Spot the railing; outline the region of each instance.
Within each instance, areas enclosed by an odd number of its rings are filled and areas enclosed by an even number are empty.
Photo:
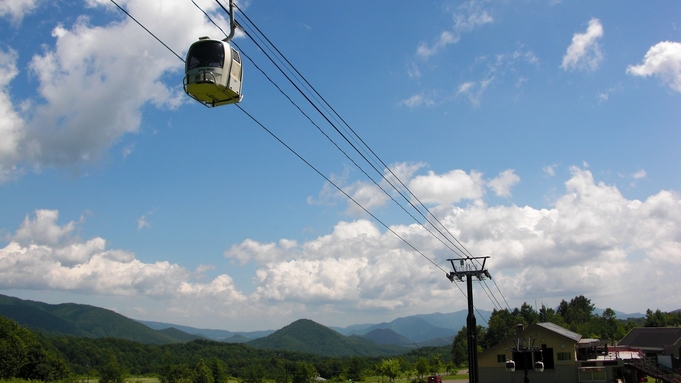
[[[625,363],[641,371],[654,378],[663,380],[664,382],[675,383],[681,383],[681,374],[672,369],[670,369],[655,362],[646,359],[644,355],[642,359],[633,359],[626,362]]]

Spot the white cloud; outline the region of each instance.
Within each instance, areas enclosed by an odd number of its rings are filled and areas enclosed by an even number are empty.
[[[499,174],[500,175],[495,178],[487,182],[487,185],[494,191],[497,196],[503,196],[507,197],[511,195],[510,190],[511,187],[519,182],[520,182],[520,177],[516,175],[513,169],[509,169]]]
[[[475,82],[468,82],[461,84],[458,88],[458,93],[468,93],[474,86],[475,88]]]
[[[555,176],[555,172],[557,165],[555,164],[551,164],[553,165],[548,165],[543,167],[542,170],[545,173],[549,176],[551,177]]]
[[[479,106],[482,96],[485,91],[494,80],[494,76],[488,77],[482,80],[479,84],[475,82],[470,81],[462,84],[458,87],[457,94],[465,96],[470,101],[473,106]]]
[[[675,303],[672,297],[661,292],[679,289],[679,282],[674,278],[675,268],[681,265],[681,196],[665,190],[643,201],[625,199],[615,186],[595,182],[591,172],[573,167],[572,176],[565,184],[566,190],[549,209],[512,206],[487,206],[479,200],[464,208],[452,206],[442,213],[441,221],[476,255],[491,255],[489,267],[505,295],[517,304],[537,298],[554,302],[582,293],[600,304],[625,310],[641,311],[653,304],[671,308]],[[410,303],[423,307],[432,296],[419,288],[419,283],[430,283],[435,294],[448,288],[440,282],[436,267],[428,267],[428,261],[416,255],[390,233],[381,233],[370,221],[341,222],[333,233],[301,244],[294,249],[278,249],[281,255],[278,262],[268,262],[258,270],[258,297],[278,301],[292,300],[307,306],[330,304],[347,310],[372,309],[403,311]],[[404,226],[397,225],[392,228],[442,266],[449,255],[441,244],[418,225]],[[654,288],[661,293],[655,302],[649,300],[650,295],[628,282],[648,273],[659,276],[660,285]]]
[[[246,238],[242,243],[233,246],[228,250],[224,252],[224,257],[237,260],[242,265],[254,260],[258,263],[262,263],[275,262],[281,257],[281,253],[278,249],[275,243],[260,243]]]
[[[413,178],[408,185],[410,189],[422,202],[426,203],[447,204],[459,202],[463,199],[478,199],[482,197],[484,193],[484,181],[482,178],[482,173],[472,171],[468,174],[462,170],[454,170],[441,175],[429,171],[427,175],[420,175]]]
[[[21,21],[25,15],[29,13],[37,7],[39,0],[0,0],[0,17],[9,17],[13,22],[17,23]]]
[[[641,179],[646,177],[647,175],[646,171],[644,170],[640,170],[640,171],[633,173],[632,176],[635,179]]]
[[[456,95],[464,96],[475,106],[479,106],[483,95],[492,84],[509,76],[515,77],[515,83],[516,87],[521,88],[529,79],[523,74],[524,70],[523,66],[527,64],[533,67],[539,66],[539,61],[535,54],[531,51],[525,51],[521,48],[509,53],[500,53],[490,57],[486,56],[479,57],[473,67],[483,64],[485,69],[479,81],[468,81],[459,85],[456,90]]]
[[[410,108],[412,108],[424,105],[427,106],[431,106],[435,104],[434,100],[428,96],[421,94],[415,94],[407,99],[400,101],[399,105],[404,105]]]
[[[247,268],[229,270],[236,273],[253,270],[253,288],[247,296],[236,287],[232,278],[225,272],[205,282],[196,281],[196,273],[211,269],[203,264],[195,273],[170,262],[143,263],[127,250],[107,249],[104,238],[80,239],[73,234],[80,223],[57,224],[57,211],[39,211],[22,222],[6,247],[0,249],[0,288],[61,291],[102,296],[123,296],[133,314],[145,299],[153,298],[160,308],[148,314],[154,320],[181,322],[188,317],[214,325],[228,321],[230,328],[264,329],[280,327],[304,316],[328,325],[446,310],[465,306],[465,298],[446,279],[443,270],[436,267],[393,234],[364,219],[338,223],[331,233],[301,242],[285,239],[265,244],[249,239],[225,251],[225,257]],[[458,198],[447,197],[443,191],[426,197],[441,204],[436,211],[440,220],[474,255],[491,255],[487,266],[512,307],[535,299],[553,304],[582,293],[598,305],[629,311],[676,307],[675,295],[667,293],[681,288],[676,274],[681,264],[681,194],[664,190],[643,200],[626,199],[615,186],[596,182],[590,171],[573,167],[564,192],[549,208],[510,206],[488,206],[479,199],[462,208],[444,202],[481,195],[484,182],[480,174],[450,171],[440,176],[431,173],[418,180],[429,186],[451,191]],[[418,224],[394,225],[390,228],[446,271],[451,253]],[[649,281],[644,291],[634,282],[644,275]],[[451,179],[461,179],[459,189],[450,187]],[[478,299],[478,307],[490,306],[483,297]]]
[[[147,217],[146,215],[142,215],[137,221],[137,226],[139,231],[140,230],[143,228],[151,228],[151,224],[148,222]]]
[[[667,85],[672,89],[681,93],[681,43],[666,41],[657,44],[650,48],[646,54],[642,64],[634,66],[630,66],[626,69],[628,74],[645,77],[650,76],[657,76]]]
[[[10,49],[7,52],[0,50],[0,135],[2,138],[0,141],[0,183],[12,178],[16,173],[16,162],[20,155],[19,144],[23,137],[24,121],[14,108],[9,93],[9,85],[13,79],[17,76],[18,70],[16,66],[17,54],[15,51]]]
[[[431,44],[421,43],[417,48],[416,54],[420,57],[426,59],[435,54],[449,45],[457,43],[461,39],[461,35],[465,32],[469,32],[479,26],[490,23],[494,21],[493,17],[485,10],[481,8],[478,2],[474,1],[470,1],[460,5],[453,14],[454,24],[451,31],[443,31],[438,37],[435,42]]]
[[[106,241],[98,237],[87,240],[82,240],[72,235],[76,225],[74,221],[62,226],[57,223],[59,212],[50,210],[37,210],[34,218],[26,217],[8,245],[0,250],[0,288],[6,289],[56,290],[77,292],[89,294],[127,296],[131,297],[140,295],[163,299],[183,299],[191,296],[211,299],[218,294],[223,299],[228,299],[225,303],[242,301],[244,297],[234,286],[230,277],[223,275],[206,284],[190,281],[191,273],[179,265],[166,262],[144,263],[136,259],[133,253],[123,250],[106,250]]]
[[[55,43],[46,45],[31,59],[28,68],[37,81],[38,98],[27,101],[24,114],[31,117],[25,121],[17,114],[11,100],[8,84],[16,75],[16,52],[0,52],[0,128],[5,138],[0,151],[0,181],[19,174],[24,169],[38,169],[48,166],[76,167],[99,160],[123,135],[139,132],[142,106],[150,104],[163,108],[175,108],[185,99],[179,83],[171,87],[161,81],[164,75],[181,70],[183,63],[136,24],[117,10],[109,1],[92,1],[87,4],[93,7],[107,7],[120,14],[121,20],[102,25],[92,25],[89,18],[80,16],[71,27],[55,25],[52,34]],[[198,36],[216,34],[216,30],[191,3],[132,0],[125,4],[127,10],[162,40],[171,43],[171,48],[180,53]],[[35,2],[4,1],[1,6],[27,11]],[[215,3],[205,2],[204,9],[211,13],[218,7]],[[224,18],[216,13],[214,19],[224,24]],[[126,40],[126,44],[101,43]],[[184,25],[180,30],[176,25]]]
[[[603,35],[603,27],[598,19],[594,18],[589,21],[588,27],[585,33],[577,33],[573,36],[572,41],[565,54],[562,61],[561,68],[565,70],[583,69],[593,71],[597,69],[603,57],[598,41]]]

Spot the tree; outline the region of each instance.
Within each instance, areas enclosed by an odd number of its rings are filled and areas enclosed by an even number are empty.
[[[558,313],[563,319],[567,325],[571,330],[576,331],[580,325],[587,324],[593,317],[593,311],[595,307],[590,300],[582,295],[580,295],[572,299],[569,303],[564,300],[561,301],[558,308]]]
[[[169,353],[164,356],[164,361],[159,374],[160,382],[163,383],[190,383],[192,380],[192,372],[186,364],[175,364],[171,363],[170,357]]]
[[[17,376],[23,379],[34,380],[49,382],[66,379],[70,374],[70,370],[65,362],[53,353],[35,345],[28,348],[27,357],[27,361],[20,370]]]
[[[481,339],[481,346],[485,349],[492,347],[515,333],[515,327],[518,323],[519,318],[511,313],[508,309],[498,310],[494,309],[488,322],[488,327],[484,339]],[[467,348],[465,347],[458,352],[467,352]],[[466,334],[464,334],[462,339],[466,340]],[[458,355],[458,360],[464,356]],[[467,360],[467,355],[463,360]]]
[[[380,362],[378,366],[378,370],[381,375],[388,377],[391,383],[395,381],[395,378],[399,376],[400,372],[400,363],[399,359],[394,359],[385,359]]]
[[[521,306],[519,313],[523,320],[524,324],[526,327],[536,323],[539,321],[539,315],[534,308],[534,307],[525,302]]]
[[[310,383],[317,375],[317,371],[313,365],[302,361],[298,361],[295,365],[292,375],[292,383]]]
[[[245,367],[242,371],[241,378],[241,383],[262,383],[264,377],[263,370],[262,366],[253,364],[249,364],[249,365]]]
[[[356,356],[354,356],[350,359],[346,373],[347,379],[354,381],[359,381],[363,380],[364,371],[362,359]]]
[[[432,356],[429,364],[430,365],[429,372],[432,374],[437,374],[440,370],[442,366],[442,362],[440,354],[437,354]]]
[[[109,358],[109,362],[101,369],[99,383],[124,383],[125,381],[124,375],[126,374],[124,369],[118,362],[115,356],[111,355]]]
[[[192,383],[214,383],[213,373],[201,358],[196,365],[193,371],[192,378]]]
[[[542,304],[542,306],[539,312],[539,316],[538,320],[541,322],[548,322],[553,323],[562,327],[567,327],[565,321],[561,315],[556,312],[553,308],[550,308]],[[567,306],[567,302],[563,301],[560,303],[565,303]]]
[[[617,321],[616,314],[611,308],[606,308],[603,312],[600,318],[601,326],[600,337],[612,340],[618,340],[622,338],[618,336],[619,328],[623,326]]]
[[[467,362],[468,358],[467,349],[467,331],[465,325],[457,334],[454,339],[452,345],[452,358],[454,363],[458,366],[460,366]]]
[[[226,373],[225,368],[222,362],[216,358],[211,358],[207,365],[211,371],[213,378],[213,383],[224,383]]]
[[[420,379],[423,379],[424,374],[430,369],[429,363],[428,363],[427,359],[423,357],[419,357],[416,362],[414,366]]]
[[[647,327],[665,327],[666,325],[664,314],[658,308],[654,313],[651,309],[647,309],[646,314],[646,318],[644,326]]]

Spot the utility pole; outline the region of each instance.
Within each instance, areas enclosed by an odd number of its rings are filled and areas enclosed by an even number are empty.
[[[477,327],[474,309],[473,301],[472,278],[475,277],[482,281],[486,277],[491,279],[491,276],[485,268],[486,261],[489,256],[483,257],[475,257],[452,259],[448,259],[450,262],[454,271],[446,275],[452,283],[455,279],[461,283],[466,276],[467,288],[468,309],[467,324],[468,356],[469,380],[470,383],[479,383],[477,353]],[[480,259],[483,259],[480,265]]]

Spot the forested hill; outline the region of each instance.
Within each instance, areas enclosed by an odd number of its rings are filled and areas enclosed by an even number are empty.
[[[286,350],[334,357],[349,356],[377,356],[396,355],[409,351],[403,347],[392,345],[380,345],[359,336],[351,336],[347,337],[329,328],[308,319],[300,319],[266,337],[253,340],[247,343],[254,347],[266,349]]]
[[[131,340],[142,343],[153,344],[161,344],[183,342],[203,338],[199,336],[187,334],[178,330],[172,331],[157,331],[126,317],[109,310],[88,305],[67,303],[54,305],[11,297],[0,294],[0,315],[15,321],[20,325],[36,331],[54,335],[70,335],[80,337],[97,338],[110,337]]]

